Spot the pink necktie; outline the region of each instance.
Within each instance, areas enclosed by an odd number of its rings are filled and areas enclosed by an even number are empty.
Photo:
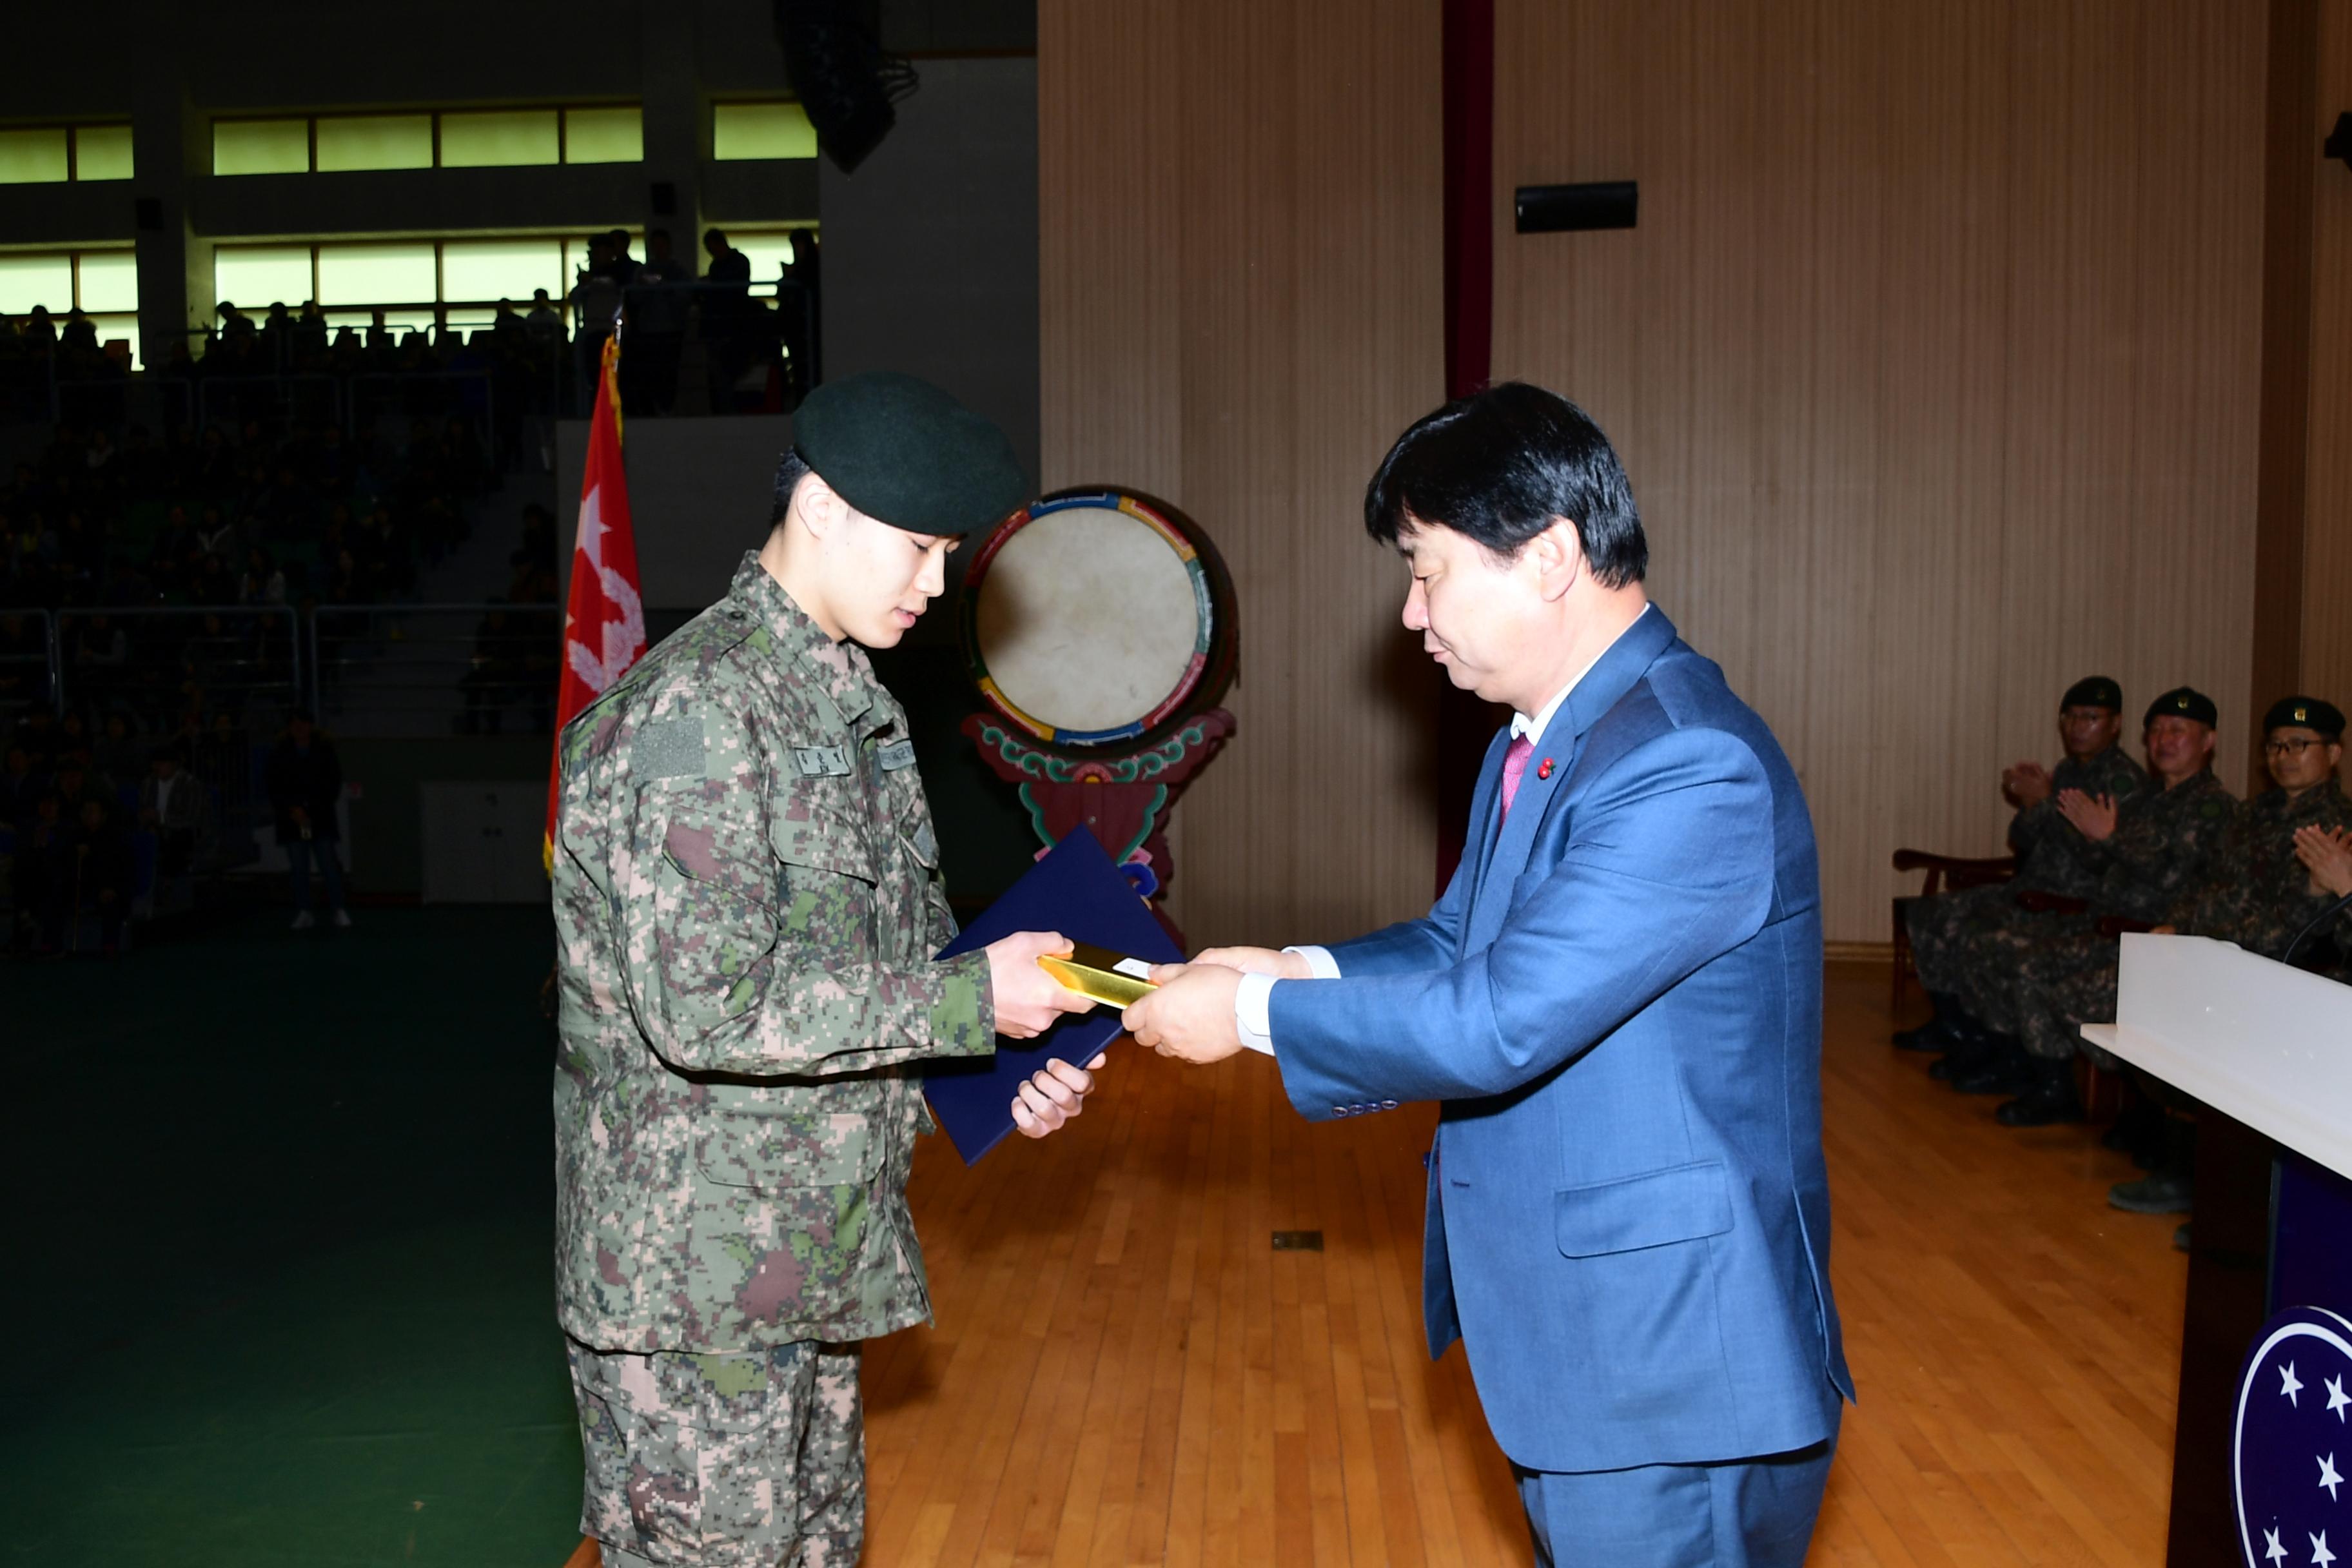
[[[1534,749],[1532,739],[1525,734],[1514,738],[1507,748],[1504,763],[1501,784],[1502,811],[1501,821],[1507,821]]]

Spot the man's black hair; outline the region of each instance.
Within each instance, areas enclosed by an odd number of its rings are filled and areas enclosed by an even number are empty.
[[[780,458],[774,479],[771,527],[782,522],[787,514],[794,488],[802,478],[814,471],[794,448],[788,448]]]
[[[1543,388],[1510,381],[1447,404],[1414,423],[1394,443],[1367,487],[1365,525],[1373,539],[1391,545],[1414,523],[1446,527],[1473,540],[1499,559],[1509,560],[1558,517],[1570,520],[1596,583],[1614,590],[1643,580],[1646,570],[1647,544],[1628,481],[1615,451],[1596,424],[1574,404]]]

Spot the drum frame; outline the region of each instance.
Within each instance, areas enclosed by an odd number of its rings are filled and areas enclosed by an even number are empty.
[[[1238,617],[1230,577],[1212,544],[1195,527],[1130,491],[1075,488],[1049,494],[995,526],[966,570],[959,606],[959,635],[969,673],[988,706],[1045,749],[1073,756],[1100,755],[1104,748],[1147,747],[1181,727],[1194,713],[1213,704],[1232,682],[1238,654]],[[993,559],[1024,527],[1043,517],[1078,508],[1120,511],[1159,532],[1186,568],[1194,597],[1197,630],[1193,654],[1176,687],[1147,713],[1118,727],[1091,731],[1061,730],[1024,711],[1000,689],[988,671],[979,639],[979,596]]]

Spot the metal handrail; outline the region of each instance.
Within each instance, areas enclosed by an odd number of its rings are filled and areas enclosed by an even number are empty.
[[[40,651],[33,655],[0,654],[0,664],[38,665],[42,668],[45,690],[41,699],[55,715],[61,717],[63,712],[59,652],[56,616],[44,607],[0,609],[0,616],[12,616],[37,619],[41,625]]]
[[[58,611],[52,624],[55,700],[61,713],[66,703],[66,661],[63,656],[66,623],[75,619],[123,619],[200,616],[209,615],[273,620],[282,615],[286,619],[291,691],[299,702],[305,689],[299,617],[294,606],[284,605],[221,605],[110,606],[106,605],[72,606]]]

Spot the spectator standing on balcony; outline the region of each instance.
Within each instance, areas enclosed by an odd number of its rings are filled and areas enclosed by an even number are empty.
[[[750,304],[751,263],[748,257],[732,247],[722,230],[712,226],[702,238],[709,262],[705,271],[705,283],[724,286],[706,288],[700,295],[701,331],[706,342],[712,413],[735,412],[734,384],[746,363],[744,342]]]
[[[54,791],[45,790],[37,795],[30,816],[18,830],[11,878],[12,903],[18,927],[16,936],[37,954],[55,953],[62,945],[65,924],[72,905],[72,828],[65,815],[63,798]]]
[[[675,403],[677,377],[688,300],[687,287],[693,281],[690,269],[674,255],[668,231],[656,228],[647,236],[648,259],[637,268],[625,297],[629,335],[621,368],[623,400],[625,412],[635,414],[667,412]]]
[[[286,733],[273,751],[268,767],[268,789],[275,815],[278,841],[287,851],[296,912],[291,925],[294,930],[310,930],[318,923],[311,908],[310,872],[314,858],[326,887],[331,925],[346,929],[352,923],[345,907],[336,808],[342,792],[342,774],[334,748],[318,731],[310,712],[297,709],[289,717]]]
[[[574,342],[580,405],[583,410],[591,405],[604,344],[610,337],[614,316],[623,304],[622,259],[615,256],[608,236],[595,236],[588,240],[588,260],[570,295],[577,322]]]

